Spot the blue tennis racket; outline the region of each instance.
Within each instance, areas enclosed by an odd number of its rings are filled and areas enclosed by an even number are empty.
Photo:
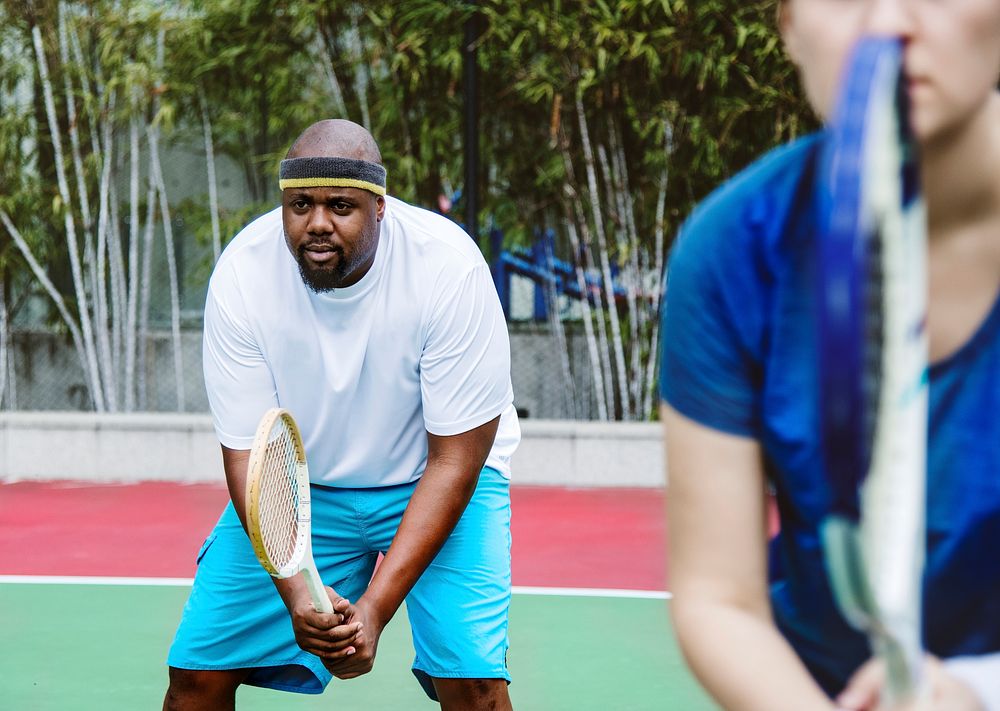
[[[908,121],[908,105],[902,73],[902,43],[893,37],[863,38],[855,47],[844,72],[837,110],[829,126],[822,166],[820,196],[822,217],[818,271],[819,301],[819,386],[822,453],[830,494],[830,509],[821,530],[831,587],[844,617],[870,638],[874,653],[887,663],[887,699],[894,703],[914,697],[920,691],[921,647],[921,583],[924,559],[927,416],[926,263],[926,213],[919,189],[919,171]]]

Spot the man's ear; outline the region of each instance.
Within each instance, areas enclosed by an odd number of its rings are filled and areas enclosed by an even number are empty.
[[[380,195],[376,195],[376,213],[377,221],[382,221],[385,212],[385,208],[386,204],[385,197]]]

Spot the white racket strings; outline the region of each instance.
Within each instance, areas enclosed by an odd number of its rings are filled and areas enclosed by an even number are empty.
[[[291,562],[296,550],[298,530],[299,493],[296,479],[298,462],[292,434],[283,418],[279,418],[266,447],[261,482],[259,511],[261,535],[266,552],[274,567],[280,569]]]

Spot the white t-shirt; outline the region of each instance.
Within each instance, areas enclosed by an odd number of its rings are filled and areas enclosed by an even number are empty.
[[[208,290],[203,345],[205,380],[217,436],[222,444],[233,449],[250,449],[259,418],[272,406],[288,408],[302,430],[312,482],[345,487],[389,486],[414,481],[425,471],[427,451],[426,432],[446,436],[463,433],[500,416],[499,430],[486,464],[509,477],[511,457],[521,437],[511,387],[509,339],[501,306],[486,263],[472,239],[449,219],[387,197],[375,260],[367,275],[352,286],[317,295],[305,285],[284,240],[280,208],[263,215],[240,232],[226,248],[214,270]]]

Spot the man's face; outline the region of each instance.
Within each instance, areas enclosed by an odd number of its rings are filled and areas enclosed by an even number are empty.
[[[354,285],[365,275],[373,263],[378,243],[379,223],[384,215],[385,199],[362,189],[341,187],[321,187],[317,188],[291,188],[283,190],[282,203],[282,215],[285,239],[292,256],[297,260],[304,283],[316,293]]]

